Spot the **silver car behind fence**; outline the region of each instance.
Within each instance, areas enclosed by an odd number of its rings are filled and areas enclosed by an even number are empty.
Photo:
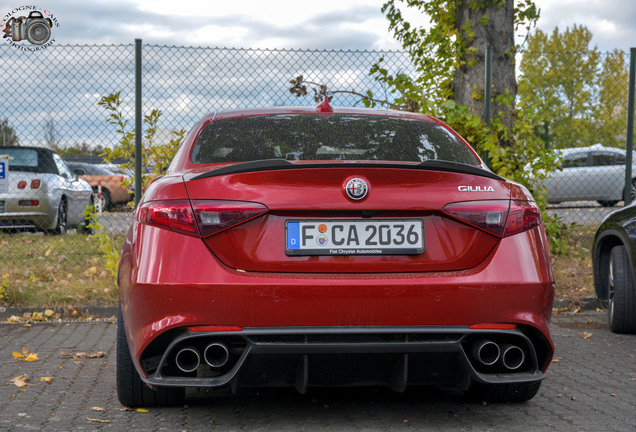
[[[36,147],[0,147],[0,157],[4,162],[3,166],[9,166],[4,172],[5,189],[0,189],[0,230],[13,230],[22,229],[41,230],[62,235],[69,229],[77,226],[84,222],[85,218],[84,212],[87,206],[92,203],[92,187],[70,171],[59,155],[49,149]]]
[[[597,201],[601,206],[611,207],[623,200],[625,187],[626,150],[622,149],[602,146],[600,143],[592,146],[562,149],[556,150],[557,158],[555,164],[558,168],[549,173],[546,178],[537,182],[544,187],[549,203],[556,203],[578,201]],[[632,178],[630,188],[633,199],[636,191],[635,183],[636,179]],[[636,175],[636,165],[632,165],[632,176]],[[636,156],[632,159],[636,163]]]

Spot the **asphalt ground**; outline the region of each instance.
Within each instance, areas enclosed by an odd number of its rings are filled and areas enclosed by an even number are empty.
[[[188,391],[185,407],[139,410],[126,410],[118,403],[115,387],[115,342],[116,326],[113,318],[97,322],[21,323],[0,323],[0,431],[10,430],[205,431],[483,431],[636,431],[636,335],[615,335],[608,330],[605,313],[588,312],[577,314],[559,314],[553,318],[552,331],[557,349],[554,361],[538,395],[529,402],[520,404],[483,404],[467,401],[460,393],[432,388],[411,388],[399,395],[382,388],[334,389],[312,389],[305,395],[282,389],[242,390],[235,394],[224,391]],[[31,354],[37,353],[37,360],[28,362],[24,348]],[[27,385],[18,388],[16,378],[22,376]],[[14,359],[13,351],[21,353],[23,359]]]

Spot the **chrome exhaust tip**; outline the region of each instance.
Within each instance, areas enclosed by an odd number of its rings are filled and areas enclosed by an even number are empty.
[[[210,366],[214,368],[219,368],[224,366],[228,362],[229,358],[229,351],[227,347],[224,343],[220,342],[212,342],[205,348],[203,356],[206,363]]]
[[[193,347],[185,347],[177,352],[175,358],[175,362],[178,368],[183,372],[189,373],[195,371],[198,367],[200,363],[200,356],[197,350]]]
[[[487,340],[478,340],[473,344],[472,349],[473,356],[482,364],[486,366],[490,366],[495,364],[499,360],[500,356],[500,350],[499,346],[495,343],[491,341]]]
[[[511,370],[515,370],[521,367],[525,360],[525,354],[523,350],[519,347],[514,345],[503,345],[501,359],[502,363],[507,369]]]

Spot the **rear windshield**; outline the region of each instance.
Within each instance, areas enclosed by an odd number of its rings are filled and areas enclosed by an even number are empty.
[[[326,116],[318,114],[276,115],[238,117],[209,122],[200,133],[191,154],[191,161],[199,164],[249,161],[278,158],[289,160],[371,160],[423,162],[429,160],[441,160],[473,165],[480,163],[464,143],[444,127],[432,122],[412,119],[366,115],[333,114]]]
[[[19,149],[12,148],[8,149],[0,149],[0,153],[7,154],[9,155],[9,160],[10,168],[23,167],[27,167],[34,168],[38,166],[38,151],[31,149]]]
[[[58,170],[51,156],[45,149],[27,148],[13,148],[0,147],[0,155],[5,154],[9,156],[9,171],[18,171],[42,173],[49,173],[58,174]]]

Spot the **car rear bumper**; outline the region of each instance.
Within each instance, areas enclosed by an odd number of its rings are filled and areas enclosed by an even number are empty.
[[[231,331],[199,331],[195,328],[173,330],[170,335],[172,342],[161,354],[145,356],[141,364],[148,375],[141,379],[151,386],[204,387],[256,387],[263,386],[294,387],[303,394],[309,386],[354,385],[385,385],[395,391],[404,391],[408,385],[445,385],[464,390],[473,382],[492,383],[528,383],[542,380],[544,375],[539,368],[539,360],[532,341],[520,328],[504,329],[474,329],[458,326],[439,326],[435,327],[263,328],[249,328]],[[483,344],[491,344],[499,353],[482,359],[479,349]]]
[[[201,240],[143,226],[139,231],[132,230],[123,251],[119,279],[124,320],[133,361],[143,379],[153,386],[301,385],[294,374],[308,375],[307,385],[382,383],[395,387],[391,373],[406,374],[405,383],[435,383],[462,387],[467,379],[485,382],[529,382],[541,380],[554,352],[549,327],[554,291],[554,280],[550,266],[542,227],[503,239],[486,260],[476,267],[464,271],[378,274],[294,274],[246,272],[226,267],[214,258]],[[185,347],[197,351],[200,363],[205,347],[198,340],[211,339],[231,337],[230,343],[243,348],[231,369],[221,374],[213,370],[213,379],[167,374],[161,369],[174,372],[176,352]],[[533,363],[527,370],[478,369],[470,355],[469,345],[493,332],[498,335],[495,344],[504,345],[511,339]],[[285,342],[288,336],[303,337],[315,333],[323,333],[346,338],[352,335],[398,334],[399,342],[315,344]],[[189,330],[200,326],[229,326],[241,329],[237,334],[193,333]],[[421,337],[454,334],[457,339],[413,343],[409,334]],[[377,361],[378,375],[355,375],[356,367]],[[509,330],[472,330],[471,325],[503,324],[511,326]],[[254,337],[263,335],[282,342],[260,343]],[[152,241],[130,242],[138,236],[153,236]],[[321,378],[325,374],[337,378],[331,381]],[[447,375],[433,370],[457,371]]]

